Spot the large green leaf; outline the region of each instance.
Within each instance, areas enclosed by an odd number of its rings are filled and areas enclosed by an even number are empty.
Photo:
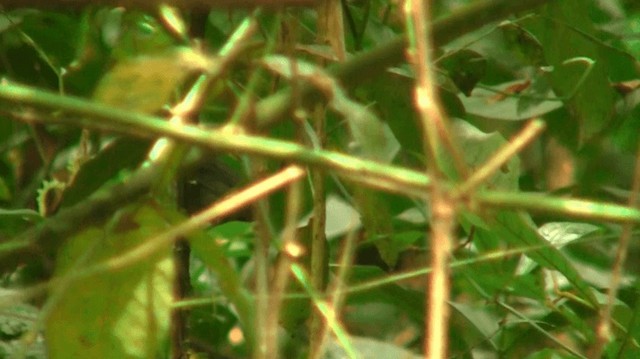
[[[50,358],[155,358],[160,342],[167,332],[172,299],[173,266],[170,244],[158,253],[125,268],[70,281],[66,276],[71,275],[87,266],[119,256],[169,228],[164,218],[155,207],[146,205],[138,208],[132,207],[125,208],[107,230],[96,227],[87,228],[69,240],[60,250],[55,275],[60,281],[50,299],[51,311],[46,319],[45,334]]]
[[[555,270],[564,275],[583,299],[595,307],[597,307],[598,303],[592,288],[587,284],[578,272],[561,252],[538,233],[530,217],[523,213],[508,211],[499,211],[493,218],[493,225],[491,231],[508,243],[517,247],[532,247],[537,249],[527,252],[527,256],[542,266],[546,268]]]
[[[595,29],[588,13],[588,2],[583,0],[564,0],[549,2],[545,11],[545,17],[540,17],[532,30],[542,44],[547,64],[553,69],[549,74],[550,81],[554,90],[558,96],[566,97],[565,104],[568,108],[572,118],[568,120],[567,127],[579,126],[577,134],[579,143],[583,143],[604,128],[612,117],[615,95],[609,84],[607,60],[603,54],[607,50],[588,37],[595,35]],[[570,131],[572,135],[576,131]]]
[[[551,222],[543,225],[538,229],[538,233],[540,233],[544,239],[548,241],[550,245],[559,249],[568,244],[578,239],[599,229],[597,226],[586,223],[560,222]],[[533,268],[533,264],[530,259],[524,257],[519,266],[518,270],[520,274],[528,273]]]

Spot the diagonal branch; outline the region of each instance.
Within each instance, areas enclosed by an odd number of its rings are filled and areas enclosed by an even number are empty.
[[[544,4],[550,0],[486,0],[475,2],[456,11],[447,17],[437,20],[431,24],[434,46],[440,46],[449,42],[460,36],[511,15],[529,10]],[[344,86],[352,87],[375,76],[386,68],[402,62],[404,58],[404,50],[406,46],[406,40],[403,35],[398,37],[369,51],[359,53],[343,63],[330,68],[330,74],[334,75]],[[260,101],[257,105],[256,113],[258,126],[265,127],[284,119],[291,108],[291,89],[285,89]],[[300,86],[298,94],[307,97],[312,96],[313,90],[308,86]]]

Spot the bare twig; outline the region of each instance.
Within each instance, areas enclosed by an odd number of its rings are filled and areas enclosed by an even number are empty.
[[[530,122],[504,146],[497,151],[484,165],[474,171],[474,173],[463,183],[456,188],[454,192],[454,197],[461,197],[467,195],[485,181],[492,175],[499,170],[501,166],[511,159],[541,133],[545,128],[545,122],[539,119],[535,119]]]
[[[278,331],[278,325],[284,296],[289,279],[291,259],[295,259],[301,255],[302,249],[298,243],[296,237],[297,225],[299,218],[300,210],[302,199],[302,188],[299,182],[291,184],[289,192],[287,203],[285,228],[283,230],[281,247],[282,249],[280,259],[275,269],[275,274],[272,282],[270,295],[268,299],[269,304],[266,321],[264,337],[265,337],[266,353],[266,358],[279,358]]]
[[[431,265],[433,270],[426,291],[428,295],[426,302],[428,316],[425,320],[425,356],[430,359],[443,359],[447,356],[448,340],[448,320],[449,312],[448,301],[450,296],[449,269],[448,265],[455,224],[457,202],[443,182],[438,165],[440,161],[443,141],[448,142],[449,135],[433,79],[430,50],[432,38],[427,22],[430,17],[430,2],[422,0],[407,0],[405,6],[407,33],[409,38],[408,59],[413,64],[416,74],[415,96],[414,101],[422,122],[423,138],[429,173],[432,180],[430,201],[432,217],[430,238],[432,242]]]
[[[600,319],[596,329],[597,339],[590,351],[589,358],[601,358],[603,351],[611,336],[611,320],[613,309],[616,303],[618,290],[621,283],[622,276],[634,225],[633,223],[626,223],[620,237],[612,270],[610,287],[607,294],[607,303],[601,310]],[[633,183],[628,201],[628,207],[638,207],[638,199],[640,192],[640,145],[637,150]],[[621,347],[620,354],[624,350]]]
[[[326,232],[326,194],[324,174],[321,169],[313,169],[310,174],[313,197],[313,216],[311,220],[312,229],[310,251],[311,258],[310,267],[311,284],[317,291],[322,292],[326,289],[326,278],[328,274],[328,262],[326,258],[328,254]],[[344,36],[344,27],[341,0],[323,0],[317,5],[318,13],[317,23],[318,28],[316,41],[321,45],[329,44],[338,61],[344,61],[346,54]],[[309,330],[309,345],[311,353],[322,346],[323,338],[323,329],[324,320],[318,311],[312,311]],[[316,103],[313,112],[313,126],[321,148],[326,144],[326,106],[322,103]]]
[[[327,248],[326,227],[326,194],[324,172],[320,169],[313,169],[310,174],[313,199],[313,216],[311,220],[312,230],[310,252],[311,257],[310,266],[310,272],[312,284],[315,289],[322,292],[326,286],[325,279],[328,273],[326,257],[328,254]],[[322,337],[320,337],[323,320],[321,316],[316,310],[311,313],[310,334],[310,347],[312,351],[321,345]],[[321,146],[326,143],[325,122],[326,111],[323,105],[317,104],[314,113],[314,127]]]
[[[355,255],[357,240],[357,231],[354,226],[347,234],[341,254],[338,272],[331,287],[326,293],[331,293],[331,305],[336,314],[340,313],[346,296],[349,290],[347,285],[348,279]],[[330,329],[324,322],[317,329],[319,332],[318,337],[319,341],[316,345],[311,347],[311,352],[310,359],[316,359],[323,358],[324,354],[324,348]]]

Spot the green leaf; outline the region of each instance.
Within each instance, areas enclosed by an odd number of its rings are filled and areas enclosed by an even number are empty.
[[[451,302],[450,303],[454,310],[458,312],[460,316],[466,319],[466,325],[463,327],[476,331],[483,342],[485,341],[489,343],[495,351],[499,348],[496,343],[496,334],[499,332],[500,328],[498,324],[498,319],[490,315],[486,310],[485,306],[474,306],[467,304]],[[469,335],[465,332],[465,336]]]
[[[362,102],[370,103],[372,108],[390,128],[400,144],[402,152],[415,158],[422,156],[424,150],[422,142],[422,132],[419,119],[416,114],[413,99],[413,95],[415,79],[411,73],[401,68],[393,68],[380,74],[368,82],[366,87],[361,87],[356,90],[357,96]],[[453,91],[443,87],[438,87],[441,104],[449,116],[461,118],[466,114],[463,104],[457,94]]]
[[[148,150],[148,143],[137,139],[123,138],[119,138],[114,141],[104,148],[94,157],[82,165],[70,186],[65,189],[60,207],[68,207],[82,201],[107,182],[115,178],[120,171],[134,169],[145,157]]]
[[[326,201],[326,219],[325,230],[327,239],[333,239],[339,236],[345,235],[351,231],[358,229],[361,225],[361,221],[360,214],[348,203],[336,195],[328,195]]]
[[[527,94],[522,95],[526,97],[514,96],[507,96],[501,97],[500,93],[514,85],[518,85],[522,81],[515,81],[501,84],[488,89],[484,88],[476,88],[473,92],[473,96],[460,98],[468,114],[491,119],[515,121],[521,121],[536,117],[540,117],[564,106],[560,100],[552,100],[553,94],[550,90],[543,93],[532,93],[535,98],[535,102],[527,99]],[[531,101],[525,105],[521,101]],[[543,100],[545,98],[550,100]]]
[[[499,132],[485,133],[464,121],[455,121],[451,128],[455,140],[463,156],[466,163],[472,171],[480,167],[490,158],[503,146],[508,142]],[[519,190],[520,165],[520,161],[518,157],[514,156],[498,171],[490,178],[486,184],[488,188],[504,190]],[[454,178],[455,170],[452,162],[445,162],[446,167],[445,172],[450,176]]]
[[[615,93],[609,84],[607,60],[603,53],[608,50],[587,37],[595,35],[595,31],[592,20],[589,18],[587,1],[577,0],[551,1],[547,6],[544,16],[539,18],[532,31],[543,44],[546,62],[554,69],[548,75],[553,88],[558,96],[565,98],[565,104],[572,115],[566,126],[579,125],[577,135],[578,143],[582,144],[604,128],[612,117],[615,97]],[[578,59],[588,59],[593,65],[586,62]],[[573,135],[576,131],[570,131]]]
[[[521,213],[506,211],[499,211],[493,218],[494,224],[491,230],[504,241],[517,247],[524,247],[522,246],[537,248],[531,251],[526,252],[527,256],[542,266],[546,268],[555,270],[564,275],[582,297],[586,301],[595,307],[599,306],[592,288],[587,284],[578,272],[571,264],[568,260],[556,247],[550,246],[548,241],[539,234],[528,215]]]
[[[286,57],[277,55],[265,56],[262,61],[265,67],[272,71],[281,75],[290,80],[300,77],[314,85],[329,98],[329,107],[344,117],[346,121],[354,141],[353,152],[360,154],[364,157],[382,162],[390,162],[395,158],[401,146],[389,126],[378,118],[374,112],[367,106],[350,99],[345,91],[339,84],[337,80],[331,77],[322,69],[310,63],[303,61],[292,62]]]
[[[69,13],[42,11],[25,10],[22,14],[20,25],[20,29],[30,38],[24,41],[35,49],[38,53],[42,60],[55,68],[51,69],[57,72],[71,61],[74,54],[75,41],[78,31],[79,22],[77,18]],[[54,27],[55,31],[50,30]]]
[[[598,230],[598,226],[587,223],[565,222],[549,222],[539,227],[538,231],[544,238],[557,248],[559,248]]]
[[[245,327],[245,335],[250,343],[253,341],[253,333],[251,328],[254,308],[249,292],[244,287],[240,276],[229,259],[225,254],[224,248],[213,238],[201,231],[197,231],[189,235],[189,240],[194,254],[217,275],[218,283],[221,291],[229,300],[233,304],[241,322]],[[177,218],[179,214],[173,214]]]
[[[0,177],[0,202],[7,202],[11,200],[12,194],[4,178]]]
[[[524,359],[570,359],[575,358],[573,355],[567,354],[555,349],[551,349],[547,348],[529,355]]]
[[[29,209],[16,209],[16,210],[0,208],[0,238],[5,236],[10,237],[15,235],[26,229],[30,226],[43,220],[41,214],[36,211]]]
[[[360,214],[360,218],[367,234],[368,239],[375,245],[381,257],[388,266],[393,268],[396,264],[399,254],[404,247],[402,243],[395,242],[393,236],[393,231],[392,218],[388,204],[384,200],[383,194],[372,190],[360,187],[354,188],[354,200]]]
[[[351,305],[360,305],[368,303],[386,303],[394,305],[413,322],[419,324],[423,324],[424,320],[424,294],[417,291],[405,288],[392,281],[389,281],[363,290],[357,289],[360,285],[365,284],[371,281],[377,281],[390,275],[377,266],[353,265],[350,281],[350,287],[358,290],[349,294],[347,302]]]
[[[525,29],[521,26],[513,22],[505,21],[499,25],[499,28],[503,34],[508,46],[521,56],[528,63],[537,67],[545,65],[544,52],[543,47],[539,40],[530,32]]]
[[[103,32],[102,35],[105,45],[112,47],[112,55],[118,59],[134,58],[143,55],[163,53],[175,46],[175,41],[171,35],[166,31],[165,27],[158,22],[156,17],[145,12],[128,9],[117,8],[104,14]]]
[[[160,252],[125,268],[74,280],[65,277],[81,271],[86,266],[120,256],[157,234],[167,230],[168,224],[155,207],[145,205],[138,208],[131,206],[122,210],[109,230],[97,227],[89,227],[68,240],[59,252],[55,275],[62,283],[56,287],[49,303],[52,307],[45,324],[45,334],[50,358],[155,358],[161,340],[167,334],[172,300],[173,266],[170,244]]]
[[[548,241],[550,245],[558,249],[593,232],[597,231],[600,227],[586,223],[562,222],[550,222],[539,227],[538,231],[543,238]],[[532,262],[527,258],[523,258],[518,269],[518,273],[522,274],[527,273],[534,267]]]
[[[485,58],[477,52],[467,49],[461,49],[447,54],[435,64],[447,72],[449,76],[461,92],[470,97],[471,92],[486,73],[487,62]]]

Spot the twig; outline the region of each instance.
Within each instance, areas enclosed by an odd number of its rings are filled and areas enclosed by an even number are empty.
[[[280,259],[275,270],[275,275],[272,283],[264,335],[266,339],[265,343],[267,348],[265,357],[275,359],[279,357],[278,332],[278,325],[284,296],[289,279],[291,260],[299,257],[302,250],[297,241],[296,234],[301,206],[302,196],[302,188],[299,182],[291,184],[289,192],[287,203],[285,228],[283,229],[282,240],[282,249]]]
[[[310,296],[315,307],[325,319],[328,327],[332,330],[335,335],[337,340],[345,351],[349,358],[358,358],[356,351],[349,339],[349,337],[345,329],[339,321],[334,307],[326,301],[322,299],[322,296],[313,287],[310,282],[309,276],[306,272],[304,268],[295,263],[290,266],[292,272],[297,280],[299,281]]]
[[[611,282],[607,294],[607,303],[602,309],[599,322],[596,328],[596,342],[590,350],[589,358],[601,358],[605,347],[610,339],[611,333],[611,322],[613,309],[616,304],[618,290],[621,282],[626,259],[634,225],[633,223],[627,223],[623,228],[618,244],[615,258],[612,269]],[[634,177],[631,192],[628,201],[628,206],[632,208],[638,206],[638,199],[640,192],[640,145],[636,153],[636,159]]]
[[[474,171],[474,173],[462,184],[455,189],[453,196],[458,198],[467,195],[485,181],[499,169],[504,164],[508,161],[540,134],[545,128],[545,122],[539,119],[537,119],[530,122],[515,136],[504,146],[497,151],[484,165]]]
[[[321,169],[313,169],[310,173],[313,203],[313,216],[311,219],[312,230],[311,237],[310,253],[311,257],[310,264],[311,283],[315,289],[321,292],[325,290],[326,284],[326,278],[328,274],[328,262],[325,258],[328,256],[326,232],[326,190],[324,174]],[[310,338],[309,342],[311,353],[317,346],[321,345],[322,339],[320,336],[323,323],[323,317],[316,311],[311,312],[310,332]],[[319,146],[324,146],[326,141],[325,122],[326,110],[321,104],[317,104],[314,113],[314,128],[319,141]]]
[[[431,359],[443,359],[447,356],[448,344],[448,326],[450,289],[449,274],[449,259],[455,224],[458,202],[451,194],[449,189],[444,185],[439,166],[443,142],[447,144],[449,137],[445,116],[441,108],[433,79],[432,62],[430,50],[432,38],[427,21],[431,18],[430,9],[430,2],[422,0],[409,0],[404,3],[409,45],[406,56],[416,71],[416,80],[414,96],[415,106],[420,117],[423,131],[424,150],[428,165],[428,172],[432,180],[430,195],[431,217],[431,265],[433,270],[426,290],[429,298],[425,301],[427,316],[425,323],[425,357]]]
[[[342,249],[338,272],[331,288],[327,293],[332,293],[331,303],[332,307],[336,314],[340,313],[346,296],[349,292],[348,279],[355,254],[357,239],[357,231],[355,227],[350,229],[347,235]],[[324,348],[329,332],[329,328],[324,322],[317,328],[318,332],[319,341],[316,345],[311,347],[310,359],[319,359],[324,357]]]
[[[63,96],[21,85],[5,82],[0,88],[0,98],[16,102],[56,109],[77,114],[83,117],[65,115],[52,118],[42,117],[33,118],[34,121],[69,124],[124,133],[130,135],[144,137],[166,137],[185,142],[193,145],[237,153],[243,153],[287,160],[293,160],[325,168],[339,171],[343,176],[356,181],[399,193],[409,193],[414,196],[421,196],[429,184],[429,180],[424,174],[399,167],[368,161],[334,152],[322,150],[310,150],[300,145],[289,142],[262,137],[233,133],[222,130],[209,129],[205,130],[193,125],[174,126],[161,118],[132,112],[91,102],[83,99],[67,96]],[[94,121],[97,117],[109,121]]]

